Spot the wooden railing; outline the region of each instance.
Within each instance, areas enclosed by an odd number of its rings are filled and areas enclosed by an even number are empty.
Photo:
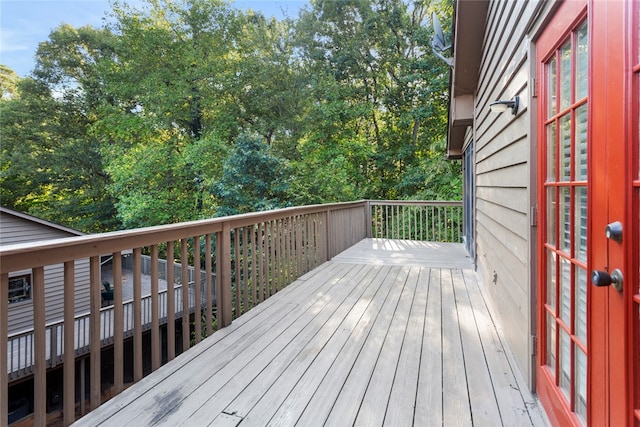
[[[102,403],[105,389],[113,396],[124,390],[124,365],[132,365],[133,383],[143,378],[143,332],[149,335],[151,361],[145,372],[159,369],[163,353],[167,362],[247,311],[309,271],[366,237],[460,241],[461,205],[456,202],[381,202],[359,201],[353,202],[292,208],[184,223],[2,247],[0,251],[0,294],[7,295],[9,274],[16,271],[31,270],[34,329],[28,340],[33,349],[31,359],[18,369],[32,369],[34,382],[33,399],[35,425],[45,425],[47,417],[47,369],[61,363],[63,367],[63,419],[65,426]],[[64,265],[64,318],[62,324],[45,324],[45,281],[44,266]],[[8,300],[0,299],[0,365],[8,368],[0,370],[0,426],[8,420],[8,381],[12,366],[8,362]],[[90,267],[90,314],[77,318],[74,312],[75,262],[88,259]],[[106,255],[113,255],[113,306],[101,308],[100,258]],[[132,252],[133,300],[124,302],[122,284],[122,255]],[[86,403],[83,382],[76,378],[75,360],[79,348],[88,353],[89,375],[89,399]],[[101,353],[105,345],[112,345],[113,363],[112,382],[104,380]],[[150,295],[142,297],[141,285],[145,255],[149,256]],[[182,287],[177,283],[189,283],[194,277],[204,277],[202,286]],[[125,340],[132,340],[132,360],[125,361]],[[159,291],[160,279],[166,280],[167,291]],[[166,329],[166,340],[161,340],[161,326]],[[81,393],[75,393],[79,381]]]
[[[426,241],[449,242],[461,243],[463,238],[463,221],[462,202],[450,201],[370,201],[371,208],[372,238],[402,239]]]
[[[12,381],[32,374],[35,365],[34,356],[34,329],[10,335],[8,339],[8,380]],[[64,322],[61,320],[46,324],[46,358],[47,368],[54,368],[63,363],[64,349]],[[74,329],[75,334],[74,343],[75,356],[80,357],[90,352],[90,312],[75,316]],[[114,306],[110,305],[100,309],[100,332],[101,348],[113,344],[114,338]],[[123,311],[124,319],[123,326],[125,339],[134,335],[134,304],[133,299],[123,301]],[[141,305],[142,329],[147,330],[152,326],[152,302],[151,295],[142,296]],[[158,292],[159,311],[158,316],[159,326],[167,323],[168,298],[166,289]],[[175,303],[174,312],[176,318],[182,318],[183,294],[182,286],[178,284],[174,289],[174,299]],[[194,295],[194,282],[189,282],[189,314],[193,314],[196,310],[196,301]],[[200,306],[201,311],[206,308],[206,299],[202,299]],[[202,295],[207,294],[201,290]],[[215,301],[215,292],[213,299]]]

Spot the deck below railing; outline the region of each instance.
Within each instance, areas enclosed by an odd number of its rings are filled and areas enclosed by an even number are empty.
[[[184,223],[4,247],[0,247],[0,293],[7,293],[9,276],[19,271],[30,270],[32,279],[31,293],[34,327],[30,335],[32,346],[24,363],[13,364],[8,342],[9,303],[0,299],[0,365],[9,369],[0,369],[0,421],[9,419],[9,401],[20,400],[9,394],[9,375],[13,375],[12,365],[33,376],[33,392],[21,391],[30,398],[35,425],[46,425],[52,394],[51,388],[62,385],[57,402],[63,405],[63,423],[68,424],[88,411],[98,408],[109,397],[120,392],[131,382],[136,382],[213,333],[281,291],[296,279],[366,237],[405,238],[460,242],[461,237],[462,207],[460,202],[423,202],[358,201],[343,203],[299,207]],[[74,309],[76,282],[74,264],[88,261],[90,274],[90,301],[90,314],[85,320],[88,326],[88,338],[81,348],[88,350],[87,369],[76,369],[77,334],[87,337],[77,324]],[[51,324],[45,323],[46,289],[49,279],[44,268],[57,265],[64,274],[64,327],[54,332]],[[101,312],[101,258],[106,255],[113,257],[112,269],[114,304],[106,323]],[[124,253],[131,254],[133,300],[128,302],[123,293],[123,257]],[[148,298],[142,294],[142,274],[146,260],[150,261],[150,292]],[[193,296],[186,286],[179,289],[177,284],[190,282],[191,271],[194,277],[205,277],[202,286],[194,286]],[[60,361],[63,368],[63,379],[50,379],[52,366]],[[190,300],[205,302],[190,316],[177,316],[192,311]],[[102,360],[105,343],[110,346],[113,342],[105,364]],[[161,280],[167,281],[166,293],[158,287]],[[126,323],[128,319],[133,321],[132,330]],[[105,330],[110,331],[105,341]]]
[[[78,426],[118,425],[311,426],[321,425],[410,426],[448,425],[533,426],[548,425],[536,398],[530,394],[510,359],[470,261],[462,245],[370,239],[361,242],[298,279],[285,289],[187,352],[77,422]]]

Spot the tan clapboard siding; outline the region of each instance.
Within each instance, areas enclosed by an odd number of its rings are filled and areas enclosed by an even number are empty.
[[[530,378],[530,341],[529,334],[531,322],[530,303],[531,284],[529,276],[530,258],[530,184],[531,180],[530,159],[531,148],[529,108],[529,37],[524,33],[526,24],[531,18],[536,1],[491,2],[488,12],[478,86],[475,96],[475,111],[474,130],[476,161],[476,236],[478,271],[487,285],[488,294],[516,358],[516,362],[526,377]],[[501,99],[510,99],[516,94],[520,96],[520,106],[516,117],[508,111],[499,115],[490,111],[489,103]]]
[[[500,247],[500,242],[483,228],[479,225],[477,242],[478,258],[481,263],[484,254],[495,254],[491,256],[502,256],[505,262],[491,264],[489,269],[484,268],[479,270],[493,308],[493,313],[500,319],[499,323],[523,374],[527,372],[526,364],[519,362],[529,359],[529,351],[528,347],[529,341],[527,331],[528,314],[527,313],[528,299],[518,282],[520,277],[526,276],[526,271],[522,271],[522,266],[515,262],[506,250]],[[494,271],[498,277],[494,285]]]
[[[47,323],[59,321],[63,319],[64,302],[63,287],[63,264],[48,266],[44,267],[45,281],[45,317]],[[89,267],[88,260],[77,260],[75,268],[75,278],[76,288],[74,305],[76,314],[85,313],[89,311]],[[33,325],[33,305],[31,301],[26,301],[9,305],[9,334],[13,334],[32,329]]]
[[[72,234],[49,227],[6,214],[0,214],[0,244],[5,245],[52,239],[70,237]]]
[[[520,212],[516,212],[505,207],[479,198],[476,202],[478,213],[480,215],[486,215],[487,211],[492,215],[485,218],[494,222],[493,218],[500,218],[501,225],[500,229],[507,230],[517,235],[528,243],[528,234],[521,231],[528,229],[529,219],[526,214]],[[524,259],[526,262],[526,257]]]
[[[67,231],[43,224],[23,217],[3,212],[0,215],[0,244],[5,245],[25,243],[69,237],[75,235]],[[45,318],[47,323],[63,320],[63,264],[48,266],[44,267],[45,283]],[[88,260],[77,260],[75,268],[75,278],[76,288],[74,305],[76,314],[89,312],[89,269]],[[13,334],[33,328],[33,305],[31,301],[25,301],[9,305],[9,334]],[[28,270],[13,273],[9,275],[29,273]]]
[[[488,173],[479,174],[476,178],[476,186],[481,187],[490,187],[519,188],[526,187],[529,182],[529,163],[522,163],[505,168],[493,170]]]
[[[520,188],[500,187],[482,187],[478,186],[476,190],[477,199],[482,199],[508,208],[514,211],[526,214],[528,211],[528,194]],[[496,220],[501,220],[501,218],[496,218]]]

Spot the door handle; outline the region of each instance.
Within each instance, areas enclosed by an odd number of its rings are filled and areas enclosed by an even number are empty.
[[[605,271],[595,270],[592,273],[591,277],[593,285],[598,287],[602,287],[612,285],[617,291],[622,292],[623,288],[623,276],[621,270],[615,268],[611,274]]]

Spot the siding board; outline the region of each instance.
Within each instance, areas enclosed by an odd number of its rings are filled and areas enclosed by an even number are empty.
[[[527,214],[529,205],[528,193],[525,189],[502,187],[482,187],[478,186],[476,190],[478,199],[482,199],[503,206],[520,213]]]
[[[479,187],[498,187],[526,189],[529,182],[529,163],[521,163],[507,168],[493,170],[477,175],[476,180],[476,185]]]
[[[505,146],[505,148],[489,157],[485,157],[482,159],[477,159],[477,173],[480,174],[526,163],[528,162],[529,150],[529,145],[526,138],[522,138],[510,144]]]
[[[517,213],[499,205],[493,204],[484,200],[479,199],[477,202],[477,209],[479,214],[487,215],[491,218],[500,218],[500,225],[505,228],[511,231],[526,241],[528,239],[529,229],[529,223],[528,216],[521,213]]]
[[[473,135],[476,149],[476,236],[478,271],[485,282],[488,295],[519,366],[525,377],[531,378],[530,336],[532,322],[529,304],[530,294],[533,290],[529,275],[531,260],[529,213],[531,201],[531,174],[530,163],[531,147],[528,102],[530,97],[529,80],[529,38],[525,31],[538,1],[496,1],[490,3],[484,37],[483,53],[475,99],[475,111]],[[516,117],[507,112],[498,115],[491,112],[488,104],[494,100],[511,98],[517,93],[520,97],[520,106]]]
[[[38,222],[35,218],[32,222],[24,215],[13,215],[4,208],[0,214],[0,245],[16,244],[63,238],[83,234],[78,232],[74,233]],[[63,280],[64,276],[63,264],[47,266],[44,269],[45,295],[45,318],[47,323],[53,322],[63,319],[64,301]],[[88,259],[76,261],[75,268],[75,298],[74,305],[76,315],[85,313],[89,311],[89,266]],[[32,329],[33,325],[33,301],[24,301],[8,305],[9,335]],[[29,272],[24,270],[22,274]]]

